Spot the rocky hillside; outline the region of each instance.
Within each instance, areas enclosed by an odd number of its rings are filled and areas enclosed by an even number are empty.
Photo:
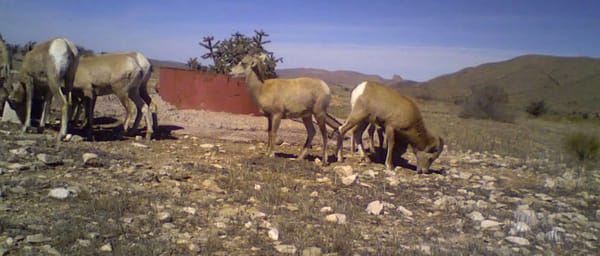
[[[532,101],[544,100],[552,110],[568,113],[575,112],[585,112],[594,113],[598,112],[598,104],[600,97],[600,59],[581,57],[561,57],[534,55],[527,55],[501,62],[484,64],[476,67],[466,68],[455,73],[441,76],[426,82],[419,87],[404,88],[413,94],[446,101],[454,101],[462,99],[471,93],[471,88],[492,85],[504,88],[508,94],[511,106],[515,108],[522,109]]]

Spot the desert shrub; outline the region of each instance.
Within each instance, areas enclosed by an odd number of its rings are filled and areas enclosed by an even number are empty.
[[[508,95],[502,87],[491,85],[472,89],[472,94],[465,99],[460,117],[465,118],[490,119],[505,122],[511,122],[514,120],[514,116],[508,113],[505,108],[506,104],[508,101]]]
[[[594,160],[598,159],[600,151],[600,140],[597,135],[578,132],[567,135],[564,144],[565,150],[570,154],[574,156],[577,160],[582,161]]]
[[[544,100],[539,100],[541,101],[534,101],[529,104],[526,108],[526,112],[535,117],[537,117],[544,114],[548,112],[548,110],[546,104]]]

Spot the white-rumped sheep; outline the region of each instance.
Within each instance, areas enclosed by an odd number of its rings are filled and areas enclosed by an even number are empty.
[[[139,121],[138,116],[144,115],[149,128],[145,138],[150,139],[152,132],[152,119],[147,105],[140,95],[140,88],[144,73],[134,55],[126,54],[106,54],[96,56],[82,57],[75,77],[74,88],[74,95],[79,98],[83,97],[82,101],[85,107],[86,117],[86,130],[90,136],[93,123],[93,115],[96,97],[114,93],[118,97],[126,112],[126,117],[123,124],[124,130],[136,131]],[[129,126],[134,118],[133,125]]]
[[[9,97],[9,101],[18,104],[25,103],[25,113],[23,131],[26,131],[31,125],[31,114],[34,94],[43,97],[43,103],[42,114],[40,120],[40,128],[45,127],[47,117],[50,113],[50,107],[53,96],[57,97],[61,102],[61,125],[59,133],[57,137],[60,141],[66,134],[69,121],[68,115],[70,110],[71,100],[71,92],[79,58],[76,46],[68,40],[64,38],[56,38],[37,44],[24,57],[20,70],[16,78],[11,77],[12,90]]]
[[[290,118],[301,118],[307,131],[307,138],[298,158],[301,159],[305,157],[316,131],[312,122],[313,115],[322,134],[323,144],[323,156],[322,161],[324,165],[328,164],[327,145],[327,135],[326,124],[328,116],[327,111],[331,97],[331,93],[328,86],[324,81],[313,78],[275,79],[265,79],[265,64],[264,66],[265,55],[257,56],[245,56],[240,63],[232,68],[230,74],[234,76],[240,76],[245,75],[245,81],[251,96],[253,100],[260,110],[264,113],[268,120],[268,143],[266,155],[274,156],[273,149],[281,119]]]
[[[396,141],[403,141],[411,146],[417,158],[417,172],[420,173],[428,171],[433,161],[438,158],[442,151],[444,146],[443,140],[440,137],[432,135],[425,127],[423,119],[417,106],[414,101],[407,97],[402,95],[396,90],[385,85],[374,82],[363,82],[356,87],[352,92],[351,101],[352,110],[346,121],[339,129],[337,148],[338,160],[343,161],[342,151],[343,137],[346,132],[358,125],[356,124],[373,122],[384,128],[387,144],[387,151],[385,163],[386,169],[392,170],[392,155]]]
[[[151,123],[148,123],[148,119],[144,118],[147,127],[146,138],[150,138],[158,126],[157,121],[157,107],[152,101],[149,91],[148,82],[151,76],[152,68],[151,64],[145,56],[138,52],[120,52],[118,53],[113,53],[101,55],[99,56],[114,55],[120,55],[129,56],[134,59],[140,68],[142,73],[142,76],[139,87],[139,94],[144,102],[151,114]],[[140,113],[135,104],[127,104],[127,106],[124,105],[126,113],[134,113],[132,112]],[[77,107],[75,118],[77,120],[79,119],[79,115],[81,111],[81,104],[84,103],[82,99],[77,99],[77,103],[81,103],[74,106]],[[136,128],[141,118],[141,114],[137,114],[133,123]],[[144,108],[141,113],[146,118],[145,108]],[[87,121],[86,121],[85,124],[87,128]],[[95,95],[99,97],[103,95]],[[95,107],[91,105],[92,109]]]

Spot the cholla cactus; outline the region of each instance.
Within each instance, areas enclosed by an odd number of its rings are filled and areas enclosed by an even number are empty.
[[[234,33],[229,39],[214,42],[214,37],[211,36],[202,38],[204,39],[199,44],[208,50],[208,53],[202,55],[202,59],[212,59],[214,64],[209,69],[215,72],[225,74],[229,73],[230,69],[240,61],[245,55],[264,54],[268,56],[265,61],[265,65],[267,69],[265,74],[267,78],[272,78],[276,77],[275,69],[277,62],[282,62],[282,58],[275,58],[272,52],[268,51],[263,46],[271,41],[263,39],[270,35],[261,30],[255,30],[255,37],[248,37],[238,32]]]

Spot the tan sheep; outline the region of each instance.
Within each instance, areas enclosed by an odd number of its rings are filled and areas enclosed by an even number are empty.
[[[323,143],[323,156],[322,161],[325,165],[328,163],[327,148],[327,135],[326,124],[328,121],[327,109],[329,105],[331,97],[330,89],[324,81],[313,78],[275,79],[265,79],[264,74],[265,68],[264,63],[265,55],[258,56],[247,56],[243,58],[241,62],[231,69],[230,75],[239,76],[245,75],[245,80],[250,94],[256,104],[268,119],[268,140],[267,155],[272,156],[277,132],[282,118],[301,118],[307,131],[307,138],[298,158],[303,159],[311,145],[312,140],[316,132],[311,118],[314,117],[322,135]]]
[[[71,102],[71,92],[79,58],[76,46],[68,40],[64,38],[55,38],[44,42],[36,44],[24,57],[18,76],[10,79],[12,87],[9,98],[12,103],[19,104],[25,103],[25,112],[23,132],[27,130],[31,125],[31,115],[34,95],[40,95],[43,99],[43,105],[40,123],[41,128],[45,127],[47,117],[50,113],[51,102],[53,97],[57,97],[61,102],[61,126],[57,139],[61,139],[67,134],[68,118]]]
[[[356,87],[352,92],[351,101],[352,110],[345,123],[339,127],[337,150],[338,160],[343,161],[342,151],[343,137],[346,132],[359,124],[370,123],[375,123],[384,128],[387,144],[387,151],[385,163],[386,169],[392,170],[392,155],[394,148],[394,144],[398,141],[403,141],[411,146],[417,158],[417,173],[427,172],[433,161],[438,158],[442,151],[444,146],[443,140],[439,137],[431,134],[425,127],[424,121],[416,104],[409,98],[400,94],[397,90],[391,88],[385,85],[374,82],[363,82]]]

